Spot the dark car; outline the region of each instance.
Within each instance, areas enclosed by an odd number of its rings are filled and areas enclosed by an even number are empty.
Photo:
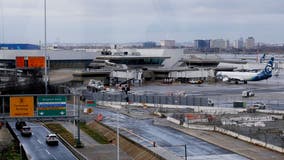
[[[30,137],[32,134],[31,127],[29,126],[23,126],[21,130],[21,135],[23,136]]]
[[[22,126],[26,126],[26,122],[24,121],[17,121],[15,125],[15,126],[17,130],[20,130],[24,127]]]

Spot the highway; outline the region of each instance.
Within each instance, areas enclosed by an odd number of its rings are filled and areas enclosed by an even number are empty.
[[[44,127],[38,124],[32,123],[27,123],[30,127],[31,125],[32,132],[32,136],[30,137],[25,137],[21,136],[21,133],[15,127],[15,122],[9,122],[9,124],[15,133],[24,149],[26,152],[28,159],[33,160],[77,160],[77,159],[59,140],[59,145],[57,146],[48,146],[45,141],[46,137],[50,132]]]
[[[119,119],[119,124],[122,129],[120,133],[148,148],[153,147],[154,140],[158,146],[163,147],[168,150],[181,157],[185,156],[184,155],[184,145],[187,144],[187,154],[189,159],[193,159],[206,160],[212,155],[215,159],[242,160],[247,159],[243,157],[233,153],[227,150],[206,142],[194,137],[188,135],[171,128],[167,127],[157,126],[153,125],[153,120],[141,120],[132,118],[122,114],[120,114]],[[96,108],[95,111],[97,113],[103,113],[104,117],[103,123],[114,128],[115,128],[117,124],[116,118],[117,114],[100,108]]]

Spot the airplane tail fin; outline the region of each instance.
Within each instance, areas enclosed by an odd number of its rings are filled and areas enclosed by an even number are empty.
[[[263,71],[265,75],[272,75],[273,66],[274,58],[275,57],[271,57],[271,58],[267,64]]]

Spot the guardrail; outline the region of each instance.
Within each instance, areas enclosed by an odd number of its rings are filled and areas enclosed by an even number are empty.
[[[66,141],[59,135],[57,133],[57,135],[62,143],[80,160],[88,160],[88,158],[78,151],[71,145]]]

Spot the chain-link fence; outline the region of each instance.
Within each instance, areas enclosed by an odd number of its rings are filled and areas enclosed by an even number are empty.
[[[178,95],[172,95],[152,94],[142,94],[144,95],[138,94],[125,94],[125,92],[113,92],[115,93],[107,92],[94,92],[96,93],[86,91],[82,93],[84,94],[85,99],[91,99],[99,101],[108,101],[125,102],[127,101],[133,103],[141,103],[162,104],[180,105],[199,106],[208,106],[208,98],[206,97],[197,96],[193,95],[184,95],[186,96]]]

